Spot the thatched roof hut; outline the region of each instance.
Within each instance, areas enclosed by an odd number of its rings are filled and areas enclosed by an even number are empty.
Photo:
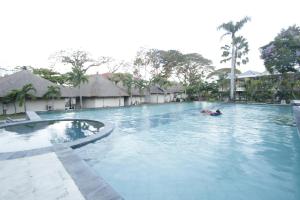
[[[47,92],[48,88],[48,86],[58,86],[50,81],[43,78],[39,76],[34,74],[30,71],[26,70],[22,70],[13,74],[5,76],[0,78],[0,97],[3,97],[7,95],[12,90],[17,89],[21,89],[24,85],[28,84],[32,84],[35,89],[36,89],[36,93],[34,95],[39,98],[43,97],[43,95]],[[74,89],[62,86],[59,86],[61,92],[61,96],[64,97],[74,97],[76,96],[76,92]]]
[[[127,92],[124,91],[124,90],[117,86],[111,81],[101,76],[102,75],[94,74],[96,75],[92,75],[88,76],[88,82],[82,84],[81,87],[81,95],[84,97],[122,97],[129,96]]]

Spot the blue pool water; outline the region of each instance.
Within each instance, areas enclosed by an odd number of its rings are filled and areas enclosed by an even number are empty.
[[[112,135],[95,143],[83,147],[76,150],[82,158],[86,160],[91,167],[109,183],[127,200],[196,200],[200,199],[209,200],[239,200],[243,199],[268,200],[300,200],[300,142],[296,127],[293,124],[291,107],[285,106],[199,103],[183,103],[181,104],[152,105],[128,108],[123,108],[79,111],[81,112],[42,114],[42,118],[50,118],[79,117],[112,122],[117,126]],[[216,117],[201,114],[198,110],[209,107],[220,108],[224,115]]]

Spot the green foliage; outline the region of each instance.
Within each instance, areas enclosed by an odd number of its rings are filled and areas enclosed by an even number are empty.
[[[211,66],[212,62],[211,60],[205,58],[201,55],[196,53],[192,53],[190,54],[185,54],[184,53],[182,62],[176,68],[176,75],[186,86],[197,83],[199,80],[203,80],[206,76],[214,70],[214,66]]]
[[[19,92],[20,94],[20,90],[16,89],[13,90],[5,96],[4,97],[2,100],[3,105],[4,104],[8,104],[11,103],[13,104],[15,113],[16,113],[16,106],[17,96]]]
[[[127,92],[131,95],[132,91],[132,89],[135,85],[135,82],[132,74],[128,73],[113,73],[111,74],[113,75],[108,78],[116,84],[122,83],[120,84],[127,88]]]
[[[216,70],[215,70],[208,75],[207,78],[210,78],[214,76],[218,76],[219,80],[221,78],[225,78],[229,77],[231,70],[231,68],[221,68]],[[241,74],[241,71],[237,69],[235,69],[235,74]]]
[[[300,65],[300,27],[294,25],[282,30],[275,38],[275,39],[268,44],[260,48],[261,52],[261,57],[264,61],[265,67],[270,73],[274,73],[279,72],[279,73],[294,72],[296,71],[295,67]]]
[[[273,101],[274,97],[274,86],[273,82],[269,79],[267,78],[264,79],[252,79],[246,80],[244,87],[245,87],[245,92],[246,98],[248,101],[265,102],[269,101]]]
[[[71,72],[69,72],[66,74],[68,83],[70,83],[72,86],[77,87],[81,85],[83,83],[88,82],[88,79],[86,75],[85,74],[84,70],[79,69],[81,68],[74,67]]]
[[[67,76],[64,74],[60,74],[60,73],[53,70],[54,69],[42,68],[32,68],[33,73],[40,76],[45,79],[46,79],[56,84],[60,84],[61,85],[66,84],[67,80]]]
[[[47,99],[52,99],[59,98],[61,96],[61,92],[59,87],[57,86],[48,86],[48,88],[47,92],[42,96]]]
[[[240,66],[241,64],[245,64],[249,62],[249,57],[248,59],[247,55],[249,51],[249,46],[247,40],[242,36],[237,36],[239,37],[234,37],[232,41],[232,45],[225,45],[221,47],[222,52],[223,51],[221,56],[224,58],[221,61],[221,63],[224,63],[233,59],[235,60],[235,65]],[[232,56],[232,48],[234,48],[234,56]]]
[[[190,85],[186,88],[186,92],[190,100],[197,100],[201,99],[210,100],[217,100],[218,98],[219,93],[218,90],[218,85],[215,83],[211,83],[199,81],[198,82]]]
[[[293,74],[287,74],[279,75],[265,76],[253,79],[247,79],[244,84],[245,90],[245,96],[248,101],[267,102],[275,102],[279,103],[281,100],[285,100],[288,102],[293,99],[296,99],[300,97],[300,81],[298,72]]]
[[[15,106],[15,102],[18,102],[18,104],[20,107],[24,105],[25,113],[26,111],[26,99],[30,98],[31,99],[35,99],[34,93],[36,93],[36,90],[32,84],[26,84],[20,89],[15,89],[13,90],[4,97],[6,103],[14,103],[14,107]],[[16,113],[16,109],[15,107],[15,111]]]
[[[31,99],[35,99],[35,97],[33,93],[36,93],[36,90],[32,84],[28,84],[24,85],[17,93],[17,95],[16,99],[19,104],[20,107],[24,105],[25,109],[26,112],[26,107],[25,102],[26,104],[26,99],[30,98]]]
[[[61,51],[57,53],[54,57],[60,62],[66,65],[71,65],[72,67],[72,71],[66,74],[68,82],[72,85],[79,88],[80,96],[80,108],[84,107],[83,106],[82,101],[81,88],[81,84],[87,82],[88,80],[86,73],[91,67],[99,66],[109,61],[109,58],[105,57],[100,58],[97,60],[92,59],[88,52],[78,50],[74,51]]]

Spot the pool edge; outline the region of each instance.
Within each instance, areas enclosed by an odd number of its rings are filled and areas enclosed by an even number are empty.
[[[106,122],[105,123],[95,120],[86,119],[80,118],[70,118],[66,119],[41,119],[29,120],[0,125],[0,128],[22,124],[39,122],[52,121],[82,120],[92,121],[96,121],[101,123],[105,126],[96,134],[85,138],[78,139],[77,141],[68,142],[63,144],[58,144],[46,147],[39,148],[28,150],[19,151],[13,152],[6,152],[0,153],[0,161],[3,161],[21,158],[35,156],[49,153],[54,152],[61,163],[76,185],[78,189],[86,200],[121,200],[125,199],[112,188],[101,176],[97,175],[87,163],[81,158],[77,154],[73,149],[79,148],[90,143],[100,140],[108,136],[113,132],[114,126],[112,123]]]
[[[294,105],[293,108],[293,112],[294,118],[298,132],[299,138],[300,136],[300,106]]]

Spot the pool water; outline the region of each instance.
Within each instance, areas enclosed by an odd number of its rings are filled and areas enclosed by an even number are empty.
[[[76,150],[83,159],[101,176],[109,183],[127,200],[190,200],[194,199],[233,200],[249,199],[262,200],[300,200],[300,142],[296,127],[294,126],[291,107],[287,106],[228,104],[214,104],[213,103],[179,103],[160,105],[149,105],[125,108],[90,110],[77,112],[44,114],[40,116],[47,119],[71,117],[80,117],[113,122],[116,126],[112,135],[95,143],[83,147]],[[214,117],[199,113],[202,108],[222,109],[223,115]]]
[[[102,123],[93,121],[77,120],[66,120],[64,121],[53,121],[31,122],[23,124],[8,126],[4,128],[0,128],[0,153],[7,152],[11,152],[27,150],[39,148],[46,147],[50,146],[54,144],[58,144],[72,141],[92,135],[97,133],[103,125]]]

